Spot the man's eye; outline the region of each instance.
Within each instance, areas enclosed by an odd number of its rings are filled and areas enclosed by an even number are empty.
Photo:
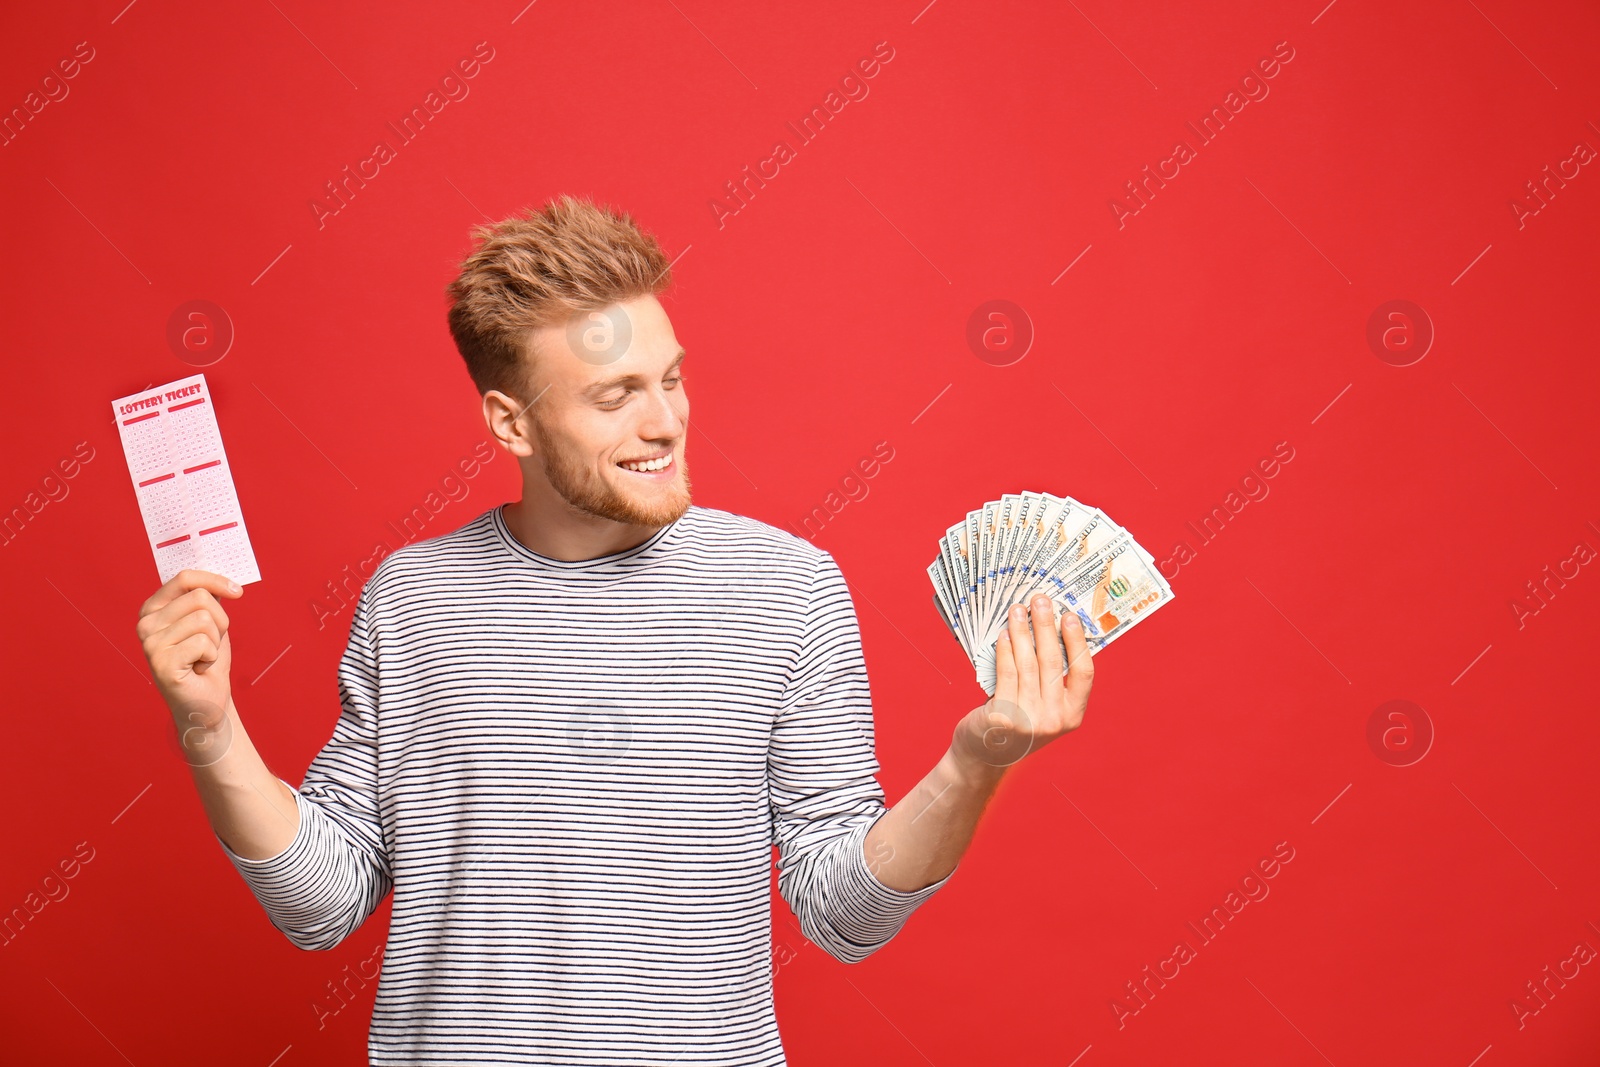
[[[625,393],[611,400],[598,402],[598,406],[604,409],[615,410],[627,399],[628,393]],[[680,374],[670,378],[664,379],[665,383],[672,385],[680,384],[686,381],[686,375]]]

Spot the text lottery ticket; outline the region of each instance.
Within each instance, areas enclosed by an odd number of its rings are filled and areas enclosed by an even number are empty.
[[[186,567],[215,572],[243,585],[261,580],[240,508],[205,375],[198,374],[112,401],[113,409],[141,513],[163,584]]]

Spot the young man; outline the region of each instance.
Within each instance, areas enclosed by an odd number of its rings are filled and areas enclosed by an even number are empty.
[[[858,962],[893,938],[914,910],[950,879],[997,784],[1020,757],[1082,723],[1093,666],[1074,613],[1062,613],[1067,679],[1048,604],[1017,610],[999,643],[996,697],[959,720],[948,752],[904,800],[888,811],[877,775],[869,686],[852,599],[832,555],[775,526],[690,502],[685,354],[657,297],[671,281],[667,257],[627,216],[568,198],[485,229],[450,289],[449,327],[481,396],[487,428],[522,467],[523,499],[385,557],[360,594],[338,675],[342,715],[298,790],[265,768],[231,699],[229,620],[218,599],[242,595],[218,574],[184,570],[145,602],[137,631],[174,717],[215,836],[275,925],[299,948],[330,949],[354,932],[392,889],[392,915],[368,1041],[371,1064],[784,1064],[771,993],[770,847],[778,846],[778,886],[811,941],[841,962]]]

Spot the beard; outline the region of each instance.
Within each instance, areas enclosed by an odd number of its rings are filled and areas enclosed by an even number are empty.
[[[533,423],[544,474],[553,488],[570,506],[581,512],[624,524],[659,527],[673,523],[686,512],[691,502],[692,488],[687,464],[680,448],[673,461],[680,469],[674,482],[659,485],[641,482],[637,492],[630,493],[599,476],[559,440],[551,435],[541,420],[534,418]],[[618,468],[618,480],[626,472]]]

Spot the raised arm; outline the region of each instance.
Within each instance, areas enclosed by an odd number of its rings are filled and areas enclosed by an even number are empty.
[[[369,625],[374,577],[363,591],[352,620],[350,640],[339,666],[340,716],[331,739],[313,761],[299,791],[269,771],[251,743],[233,703],[227,675],[231,661],[227,617],[214,597],[241,593],[220,575],[194,570],[182,572],[145,604],[138,627],[157,682],[174,716],[183,748],[216,838],[274,924],[297,948],[332,949],[362,924],[392,887],[390,858],[383,839],[377,801],[377,698],[375,641]]]
[[[178,738],[208,818],[219,839],[241,856],[258,859],[282,853],[296,835],[299,818],[292,790],[267,768],[248,736],[231,698],[229,620],[219,598],[238,599],[244,590],[220,574],[190,569],[178,572],[142,605],[137,630],[155,682],[173,717]]]
[[[877,875],[888,885],[906,892],[950,875],[971,842],[981,815],[1007,773],[1024,757],[1082,724],[1093,677],[1093,663],[1079,618],[1071,611],[1061,613],[1062,642],[1053,640],[1053,610],[1048,598],[1040,596],[1030,605],[1013,605],[997,641],[997,685],[994,697],[965,716],[956,726],[949,749],[930,773],[873,827],[864,844],[866,855],[878,857]],[[1069,672],[1061,660],[1063,642],[1071,663]]]

